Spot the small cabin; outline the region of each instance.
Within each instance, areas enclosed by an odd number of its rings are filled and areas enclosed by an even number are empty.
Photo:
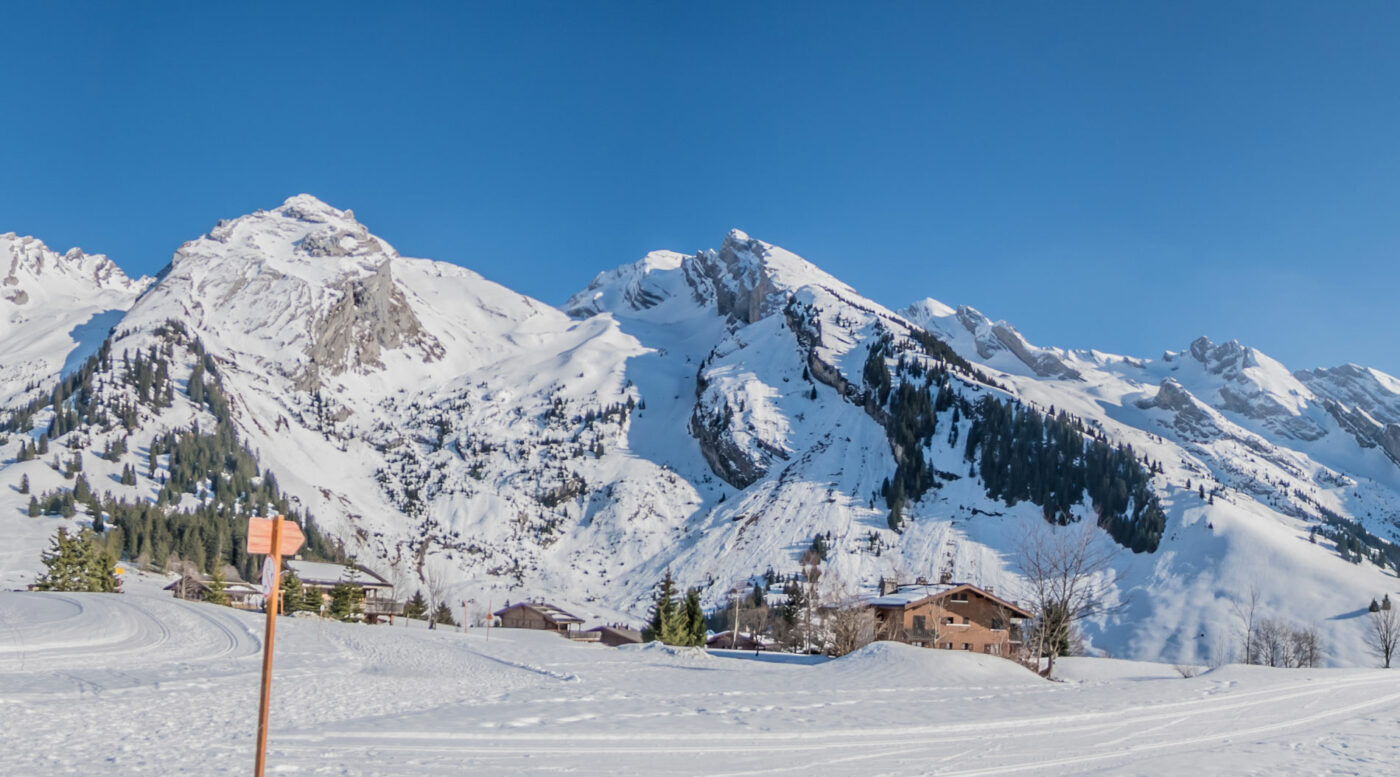
[[[572,639],[589,639],[576,630],[583,620],[552,605],[541,602],[526,602],[508,606],[492,614],[500,619],[501,628],[531,629],[552,631]]]
[[[997,597],[990,591],[968,583],[950,583],[930,584],[922,581],[904,586],[883,579],[879,596],[871,599],[866,604],[874,613],[876,638],[901,642],[919,647],[969,651],[1009,657],[1016,655],[1021,650],[1021,625],[1033,617],[1031,613],[1017,604]]]

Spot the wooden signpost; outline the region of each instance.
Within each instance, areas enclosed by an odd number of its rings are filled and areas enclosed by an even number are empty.
[[[279,515],[272,518],[249,518],[247,552],[251,554],[266,554],[265,569],[270,569],[270,574],[264,574],[266,619],[261,688],[261,697],[257,738],[255,777],[264,777],[271,684],[271,675],[275,626],[280,586],[280,564],[282,556],[294,554],[304,542],[304,536],[298,524]]]

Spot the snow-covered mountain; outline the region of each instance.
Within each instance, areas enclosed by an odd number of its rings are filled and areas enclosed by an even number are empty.
[[[88,255],[75,247],[60,255],[35,238],[0,233],[0,346],[0,406],[12,405],[24,397],[48,391],[59,373],[70,369],[92,353],[141,292],[153,282],[148,278],[132,280],[105,255]]]
[[[154,287],[128,280],[104,259],[67,255],[110,283],[113,336],[88,383],[123,427],[98,418],[54,425],[54,407],[34,409],[28,434],[6,437],[0,481],[13,485],[27,474],[39,492],[73,486],[47,459],[16,461],[19,445],[50,431],[120,498],[174,500],[180,510],[213,503],[218,478],[191,481],[184,495],[158,497],[176,468],[164,434],[228,422],[297,509],[404,588],[428,587],[482,604],[536,594],[565,602],[596,618],[639,617],[665,570],[718,605],[732,587],[765,573],[794,574],[805,551],[824,546],[826,593],[854,592],[881,576],[961,578],[1015,594],[1015,544],[1047,515],[1100,522],[1105,546],[1120,544],[1118,595],[1124,606],[1085,630],[1092,647],[1138,658],[1222,660],[1234,644],[1234,602],[1257,590],[1263,612],[1324,631],[1335,663],[1363,663],[1360,607],[1396,587],[1394,541],[1400,517],[1400,380],[1356,365],[1294,373],[1253,348],[1203,339],[1154,360],[1035,346],[1010,324],[927,299],[897,314],[789,252],[734,231],[717,248],[688,255],[662,250],[603,274],[556,309],[453,265],[403,257],[345,212],[302,194],[275,208],[225,222],[181,247]],[[24,516],[26,498],[7,488],[0,500],[0,532],[25,539],[23,550],[0,558],[16,583],[54,519]],[[33,346],[32,370],[17,382],[51,386],[80,362],[66,338]],[[128,354],[162,360],[169,396],[143,405]],[[93,319],[81,303],[49,296],[64,322]],[[195,388],[216,373],[228,412]],[[42,292],[19,263],[11,274],[31,298]],[[2,347],[31,346],[11,328]],[[1059,451],[1061,466],[1030,467]],[[26,249],[52,267],[63,257]],[[3,406],[21,407],[22,384]]]

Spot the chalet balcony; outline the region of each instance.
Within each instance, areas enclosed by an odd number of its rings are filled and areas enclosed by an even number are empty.
[[[404,612],[404,603],[390,600],[366,599],[363,604],[363,613],[367,615],[386,616],[401,616]]]

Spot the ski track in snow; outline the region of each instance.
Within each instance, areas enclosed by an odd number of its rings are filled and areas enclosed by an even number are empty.
[[[1065,661],[1068,682],[1044,682],[1011,663],[990,657],[878,644],[850,658],[812,665],[722,658],[696,650],[620,649],[574,644],[540,632],[425,630],[419,626],[369,627],[287,617],[279,620],[269,770],[274,773],[352,775],[509,775],[547,773],[669,775],[892,775],[1286,773],[1390,774],[1400,752],[1400,674],[1377,670],[1282,670],[1229,666],[1184,680],[1166,666],[1088,659]],[[252,766],[263,616],[169,598],[149,580],[135,579],[124,595],[0,593],[0,713],[7,720],[7,737],[26,746],[0,751],[0,774],[243,774]]]

